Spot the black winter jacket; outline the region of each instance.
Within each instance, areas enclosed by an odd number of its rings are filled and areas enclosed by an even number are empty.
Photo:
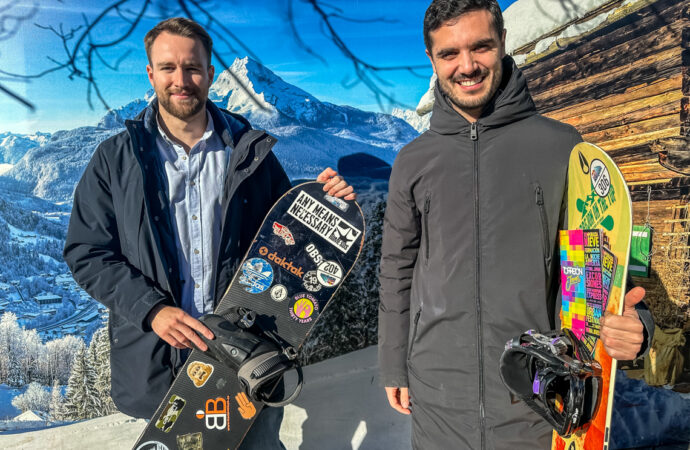
[[[520,402],[513,404],[498,375],[498,360],[508,339],[528,329],[548,330],[552,328],[546,302],[565,190],[569,152],[581,139],[575,129],[537,114],[523,76],[509,56],[505,58],[503,84],[479,120],[472,125],[452,108],[438,86],[429,130],[399,152],[392,170],[385,220],[380,273],[379,352],[382,380],[385,386],[409,386],[412,398],[413,446],[420,449],[536,448],[539,436],[548,448],[549,425]]]
[[[157,105],[155,101],[134,120],[126,122],[126,130],[99,144],[75,191],[73,208],[63,255],[77,282],[84,290],[111,310],[109,327],[111,348],[112,398],[120,411],[136,417],[148,418],[153,414],[182,364],[179,352],[160,339],[150,328],[146,319],[152,308],[159,303],[180,307],[181,281],[178,276],[176,247],[165,186],[165,173],[158,157],[155,141]],[[232,148],[223,196],[221,247],[217,264],[215,301],[219,302],[269,208],[290,186],[289,180],[271,150],[277,140],[263,131],[253,130],[244,118],[220,109],[209,101],[206,106],[224,143]]]

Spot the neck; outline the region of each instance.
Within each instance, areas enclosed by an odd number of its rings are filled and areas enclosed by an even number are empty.
[[[205,132],[207,125],[207,116],[206,107],[193,116],[185,120],[180,119],[172,115],[162,107],[159,107],[159,113],[160,123],[167,136],[179,144],[189,153],[192,147],[197,144]]]
[[[468,122],[473,123],[477,121],[481,116],[483,110],[483,106],[481,107],[470,109],[464,109],[460,108],[451,101],[449,101],[454,110],[464,117]]]

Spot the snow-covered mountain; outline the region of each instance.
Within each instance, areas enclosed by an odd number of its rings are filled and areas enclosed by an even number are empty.
[[[248,58],[235,60],[230,69],[220,74],[209,92],[209,98],[220,106],[241,114],[248,118],[254,127],[266,129],[280,140],[273,149],[291,179],[312,178],[327,166],[336,167],[342,157],[357,153],[367,153],[391,165],[399,149],[419,134],[405,121],[391,115],[364,111],[348,106],[340,106],[321,101],[297,87],[287,83],[261,64]],[[150,90],[144,99],[137,99],[106,114],[96,127],[82,127],[72,130],[56,132],[40,146],[31,148],[6,175],[36,196],[57,202],[70,202],[74,188],[95,148],[101,141],[123,130],[125,119],[133,118],[145,107],[153,94]],[[241,80],[248,89],[242,89],[237,80]],[[258,100],[260,107],[251,96]]]
[[[397,117],[403,120],[413,127],[417,132],[421,133],[425,131],[429,128],[429,125],[431,114],[425,114],[424,116],[420,116],[416,111],[408,109],[397,108],[393,108],[391,112],[391,116]]]
[[[22,158],[29,149],[42,145],[50,138],[50,134],[46,133],[38,132],[34,134],[16,134],[8,132],[4,133],[0,133],[0,163],[7,164],[14,164]]]

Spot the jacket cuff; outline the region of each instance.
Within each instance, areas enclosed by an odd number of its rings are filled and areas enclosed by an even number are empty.
[[[148,315],[154,307],[160,304],[168,304],[172,306],[172,302],[166,294],[156,289],[154,289],[133,304],[129,314],[130,322],[143,332],[148,332],[152,331],[148,319]]]
[[[641,301],[635,305],[638,316],[643,325],[644,340],[639,353],[638,352],[637,358],[644,356],[648,353],[651,346],[655,330],[655,326],[651,312],[645,302]]]
[[[378,349],[380,376],[380,382],[383,387],[408,387],[408,382],[407,363],[405,357],[406,353],[405,349],[400,347],[394,348],[379,344]]]

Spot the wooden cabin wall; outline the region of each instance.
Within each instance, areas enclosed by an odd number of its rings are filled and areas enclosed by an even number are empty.
[[[663,327],[683,327],[690,331],[690,260],[687,209],[690,185],[690,2],[679,0],[650,1],[643,7],[560,49],[550,51],[543,57],[530,57],[522,69],[537,107],[543,114],[576,127],[585,140],[596,144],[608,152],[619,166],[631,190],[635,225],[648,223],[654,230],[650,278],[635,278],[636,282],[648,289],[647,298],[657,323]]]

